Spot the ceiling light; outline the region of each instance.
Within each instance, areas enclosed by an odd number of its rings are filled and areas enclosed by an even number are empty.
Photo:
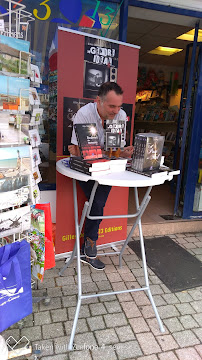
[[[179,39],[189,41],[194,41],[194,39],[195,29],[193,29],[188,32],[183,34],[176,38],[177,39]],[[200,28],[198,31],[198,40],[196,41],[201,42],[202,42],[202,31]]]
[[[184,49],[173,48],[160,46],[148,52],[151,54],[162,55],[166,56],[170,56],[183,50]]]

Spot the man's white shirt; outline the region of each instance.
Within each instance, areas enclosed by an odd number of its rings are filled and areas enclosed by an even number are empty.
[[[96,124],[96,127],[98,132],[98,136],[101,147],[102,149],[104,146],[104,130],[102,124],[102,120],[98,113],[97,108],[97,103],[95,102],[93,103],[89,103],[78,110],[73,119],[73,124],[94,123]],[[124,120],[126,121],[127,116],[124,110],[120,109],[119,113],[113,118],[116,120]],[[75,145],[79,145],[78,144],[74,128],[73,129],[72,134],[71,143]]]

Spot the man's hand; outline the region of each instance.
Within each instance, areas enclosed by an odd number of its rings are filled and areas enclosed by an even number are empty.
[[[68,149],[71,155],[76,156],[80,156],[80,154],[79,147],[76,145],[70,145],[69,144]]]
[[[120,153],[120,157],[127,158],[131,158],[131,157],[133,153],[133,146],[126,146],[128,147],[124,147],[124,148]]]

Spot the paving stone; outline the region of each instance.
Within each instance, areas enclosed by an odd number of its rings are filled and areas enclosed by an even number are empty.
[[[70,296],[63,296],[62,299],[62,303],[64,307],[76,306],[77,304],[77,299],[76,295],[72,295]]]
[[[152,284],[151,283],[150,288],[152,295],[162,295],[164,293],[160,285],[156,284],[158,285],[154,285]]]
[[[53,339],[64,335],[64,332],[62,323],[53,323],[55,324],[51,324],[43,325],[42,327],[43,339]]]
[[[190,329],[196,327],[198,327],[198,323],[196,322],[192,316],[188,315],[184,315],[184,316],[179,317],[179,319],[182,324],[185,330],[186,329]]]
[[[26,328],[22,328],[21,331],[21,337],[24,336],[25,336],[31,341],[41,340],[42,338],[41,331],[41,327],[39,326],[33,326],[35,327]],[[50,326],[49,324],[48,326]],[[12,336],[14,336],[13,334]]]
[[[142,314],[145,319],[152,318],[154,317],[154,313],[151,303],[150,305],[142,306],[140,308]]]
[[[150,331],[150,330],[146,322],[143,318],[144,317],[137,317],[135,318],[129,319],[129,322],[135,334],[138,333],[149,331]]]
[[[193,249],[194,254],[201,255],[202,255],[202,246],[201,248],[197,248]]]
[[[165,286],[167,285],[162,284],[160,285],[164,293],[171,293],[171,291]]]
[[[180,315],[178,311],[174,305],[165,305],[167,306],[162,306],[158,307],[158,311],[161,319],[164,319],[169,318],[174,316],[178,316]]]
[[[104,345],[108,345],[116,343],[120,342],[119,341],[117,334],[116,335],[115,330],[111,328],[112,329],[97,330],[95,331],[95,335],[99,346],[102,347]]]
[[[97,348],[97,343],[95,338],[92,332],[85,332],[87,333],[77,334],[76,334],[74,339],[74,343],[76,347],[76,349],[87,350],[95,350],[93,349]]]
[[[138,342],[134,340],[135,341],[130,341],[123,343],[117,344],[116,349],[117,355],[118,353],[118,358],[119,360],[130,359],[135,359],[142,354],[141,348],[139,346]]]
[[[37,285],[38,287],[38,289],[51,288],[55,287],[55,282],[54,278],[49,278],[51,279],[47,278],[49,279],[44,279],[43,282],[39,282],[39,280]]]
[[[51,340],[45,340],[41,341],[36,341],[33,343],[32,344],[33,354],[34,352],[35,351],[40,351],[40,356],[46,356],[53,355],[54,353],[53,341]]]
[[[97,281],[96,284],[99,290],[101,291],[110,290],[112,289],[111,284],[108,280],[104,281],[106,280],[102,281]]]
[[[94,282],[106,281],[108,280],[106,274],[103,272],[99,272],[97,273],[93,273],[92,272],[91,277]]]
[[[49,297],[61,297],[62,295],[62,291],[60,287],[56,287],[54,288],[49,288],[47,289],[47,293]]]
[[[183,237],[177,237],[176,240],[177,243],[182,244],[186,244],[187,242],[185,238]]]
[[[93,316],[95,317],[91,317],[87,318],[87,322],[89,326],[91,331],[102,329],[104,329],[106,327],[102,316]]]
[[[117,313],[115,314],[110,314],[104,315],[104,319],[108,328],[119,326],[122,326],[127,325],[127,320],[124,314],[122,313]]]
[[[36,325],[34,322],[34,314],[31,314],[27,316],[23,319],[23,328],[30,327]],[[15,324],[13,324],[17,326],[16,327],[19,325]]]
[[[53,298],[51,298],[51,300],[50,304],[46,305],[41,302],[40,305],[40,311],[45,311],[54,309],[61,308],[61,298],[57,297]]]
[[[134,275],[136,274],[134,273],[135,269],[140,269],[141,265],[140,267],[140,264],[136,261],[132,262],[127,262],[127,265],[130,270],[131,270]]]
[[[116,283],[112,283],[113,292],[114,291],[120,291],[125,290],[127,289],[125,284],[122,282],[118,282]],[[123,294],[118,294],[117,297],[120,303],[121,302],[128,301],[132,300],[132,297],[130,293],[121,293]]]
[[[110,273],[116,272],[114,273],[118,272],[117,271],[116,267],[112,264],[107,266],[106,267],[104,271],[106,275]]]
[[[11,336],[13,336],[16,340],[16,341],[20,340],[21,337],[19,328],[14,329],[10,327],[11,328],[9,328],[1,333],[1,337],[2,335],[3,337],[5,340],[5,341]]]
[[[161,351],[160,347],[155,339],[154,335],[150,333],[146,332],[147,333],[136,334],[137,339],[140,346],[143,351],[144,355],[148,355],[156,353],[161,352]]]
[[[175,352],[169,351],[171,352],[166,352],[162,354],[158,354],[159,360],[179,360],[174,353]]]
[[[52,355],[47,357],[42,357],[41,360],[68,360],[68,355],[66,354],[62,354],[58,355],[54,355],[56,356]]]
[[[202,296],[202,289],[195,289],[197,290],[193,289],[195,290],[190,290],[189,293],[192,299],[190,299],[191,302],[193,298],[195,300],[201,300]]]
[[[195,236],[187,236],[186,238],[186,242],[187,241],[191,243],[194,243],[196,240]]]
[[[130,282],[136,281],[136,277],[134,276],[132,272],[126,272],[124,273],[119,273],[123,281],[132,281]]]
[[[134,301],[129,301],[131,302],[123,302],[121,303],[123,310],[124,311],[127,318],[132,318],[141,316],[141,314],[137,306]]]
[[[139,306],[149,305],[150,303],[150,302],[146,294],[144,293],[146,292],[140,291],[138,292],[132,292],[131,294],[136,304]]]
[[[163,324],[165,332],[163,334],[161,331],[159,327],[158,321],[157,321],[156,317],[155,317],[151,319],[147,319],[147,323],[149,326],[149,327],[154,335],[155,336],[159,336],[164,335],[169,333],[169,332],[166,326],[164,325],[166,324]]]
[[[128,325],[129,326],[116,327],[115,330],[121,342],[129,341],[130,340],[134,340],[135,338],[135,336],[130,326]]]
[[[179,299],[174,295],[176,294],[163,294],[162,296],[168,305],[169,304],[175,304],[179,302]]]
[[[92,350],[92,356],[94,360],[101,360],[105,359],[116,360],[117,358],[117,357],[114,350],[114,346],[110,345],[112,346],[104,346],[101,348],[95,349],[97,350]],[[74,359],[77,360],[77,358]]]
[[[90,294],[98,292],[98,288],[96,284],[97,283],[90,282],[92,283],[86,283],[82,285],[82,288],[83,294],[91,293]]]
[[[56,285],[61,287],[64,286],[68,285],[69,284],[75,284],[75,277],[70,275],[71,276],[64,277],[60,277],[56,278]]]
[[[67,353],[68,351],[68,340],[67,336],[62,336],[64,337],[59,337],[55,339],[54,340],[54,344],[55,354]]]
[[[78,286],[75,284],[71,284],[68,286],[63,286],[62,288],[62,292],[64,296],[75,295],[79,294],[78,293]]]
[[[183,326],[182,325],[178,319],[179,318],[174,317],[174,318],[165,319],[164,322],[171,333],[176,332],[181,331],[183,330]]]
[[[92,316],[103,315],[103,314],[107,314],[107,311],[103,303],[98,303],[96,304],[90,304],[89,306]]]
[[[197,247],[192,243],[186,243],[182,245],[185,247],[183,248],[188,249],[192,249]]]
[[[99,297],[88,297],[90,298],[82,299],[82,305],[85,304],[92,304],[99,303]]]
[[[89,350],[85,350],[87,351],[74,351],[69,353],[69,359],[72,360],[91,360],[92,358]]]
[[[92,279],[91,275],[92,275],[94,274],[84,274],[84,276],[82,273],[82,285],[88,283],[92,283]],[[75,282],[78,283],[78,278],[77,276],[73,277],[75,278]],[[93,275],[96,275],[97,275],[97,273],[95,274]]]
[[[88,305],[81,305],[79,313],[79,318],[85,318],[90,316],[90,313]],[[76,308],[77,307],[71,307],[67,309],[68,311],[68,316],[69,320],[70,320],[74,319]]]
[[[115,301],[105,302],[104,304],[106,308],[108,313],[111,313],[122,312],[122,309],[118,301],[117,300]]]
[[[42,311],[38,313],[35,313],[34,316],[34,324],[37,325],[50,324],[51,322],[50,312],[48,311]]]
[[[194,308],[195,311],[199,313],[200,311],[201,313],[202,307],[202,300],[198,301],[194,301],[189,304]]]
[[[86,319],[78,319],[76,329],[76,333],[81,333],[88,332],[89,329],[88,328],[87,324]],[[73,324],[73,320],[69,321],[64,322],[65,330],[67,335],[70,335],[71,333]]]
[[[202,328],[202,313],[198,313],[200,314],[194,314],[193,317]]]
[[[180,302],[184,303],[185,302],[189,302],[193,300],[189,293],[187,292],[178,292],[175,294],[180,301]]]
[[[195,312],[195,311],[192,306],[188,303],[183,303],[179,304],[176,304],[176,308],[178,309],[181,314],[181,315],[185,315],[194,314]]]
[[[59,309],[55,310],[51,310],[51,314],[53,322],[60,322],[60,321],[62,322],[67,320],[67,313],[66,309]]]
[[[123,260],[124,258],[125,262],[129,262],[133,261],[138,260],[138,256],[133,252],[133,254],[127,254],[123,255]]]
[[[155,275],[151,275],[150,274],[149,279],[152,284],[157,284],[155,285],[160,284],[163,282]]]
[[[162,295],[154,295],[153,298],[154,301],[156,306],[166,305],[167,304],[165,300],[163,299]]]
[[[117,299],[116,295],[104,295],[99,297],[100,302],[104,303],[109,301],[113,301],[117,300]]]
[[[199,329],[193,329],[193,331],[202,343],[202,328],[197,328]]]
[[[178,345],[172,336],[173,335],[160,335],[162,336],[157,336],[156,339],[160,345],[163,351],[167,351],[177,349],[178,347]]]
[[[158,360],[157,356],[155,355],[151,355],[147,356],[139,357],[135,360]]]
[[[109,280],[112,284],[114,282],[118,282],[122,281],[122,280],[121,276],[117,273],[113,272],[115,273],[107,273],[107,276]]]
[[[184,347],[196,345],[200,343],[200,342],[193,332],[189,330],[185,330],[180,332],[175,332],[172,334],[176,341],[179,345],[180,347]]]
[[[202,344],[200,345],[196,345],[195,348],[201,357],[202,359]]]
[[[191,348],[185,348],[187,349],[182,349],[176,350],[176,353],[179,358],[179,360],[201,360],[200,356],[196,351],[195,349]]]

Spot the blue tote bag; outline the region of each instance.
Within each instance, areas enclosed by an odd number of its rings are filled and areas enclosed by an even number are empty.
[[[0,332],[1,332],[9,327],[13,324],[32,313],[32,302],[31,279],[30,250],[30,245],[25,239],[20,242],[16,242],[0,247]]]

